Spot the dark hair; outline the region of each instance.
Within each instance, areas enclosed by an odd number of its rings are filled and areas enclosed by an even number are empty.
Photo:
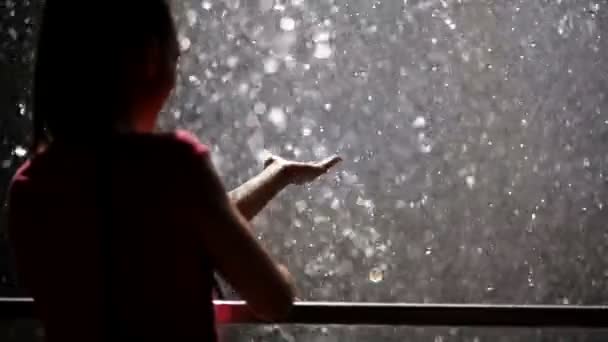
[[[132,82],[129,71],[152,38],[160,42],[161,48],[176,36],[169,4],[164,0],[93,1],[71,0],[46,0],[39,37],[35,68],[33,99],[33,121],[34,129],[33,144],[35,150],[53,140],[76,138],[94,140],[111,131],[122,118],[132,95]]]

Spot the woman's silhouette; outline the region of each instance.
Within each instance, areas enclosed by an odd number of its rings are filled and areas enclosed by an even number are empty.
[[[35,299],[36,310],[44,325],[48,341],[216,341],[212,300],[213,272],[221,274],[260,317],[271,320],[287,315],[294,299],[294,284],[286,268],[276,263],[256,239],[248,220],[255,216],[277,193],[290,184],[313,181],[340,160],[336,157],[314,163],[298,163],[272,156],[259,175],[227,194],[210,160],[209,150],[192,135],[184,132],[153,133],[159,111],[174,86],[179,51],[169,5],[163,0],[98,1],[47,0],[39,39],[34,84],[34,138],[33,155],[18,171],[11,183],[9,205],[9,230],[23,284]]]

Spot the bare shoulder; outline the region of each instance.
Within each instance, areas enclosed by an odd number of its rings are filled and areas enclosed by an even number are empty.
[[[166,142],[170,146],[175,149],[181,152],[200,156],[201,155],[205,155],[209,153],[209,148],[199,140],[197,136],[190,132],[183,130],[178,130],[173,132],[160,135],[160,139]]]
[[[178,130],[173,133],[173,135],[178,142],[178,143],[186,145],[193,149],[196,153],[201,154],[205,154],[209,152],[209,148],[205,145],[201,143],[197,136],[190,132],[183,130]]]
[[[156,146],[149,151],[154,155],[150,156],[155,159],[155,163],[159,164],[159,170],[163,170],[170,169],[169,173],[175,182],[188,184],[188,188],[194,187],[198,183],[208,183],[214,172],[211,161],[209,148],[204,144],[193,134],[189,132],[180,130],[175,132],[158,134],[154,136]]]
[[[189,165],[193,166],[200,163],[202,160],[206,160],[210,152],[208,147],[204,144],[193,134],[186,131],[179,130],[174,132],[162,133],[158,133],[150,135],[143,139],[145,146],[146,154],[155,161],[163,164],[162,166],[168,167],[171,166],[179,169]]]

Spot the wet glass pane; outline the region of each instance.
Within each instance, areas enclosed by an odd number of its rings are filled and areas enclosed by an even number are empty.
[[[228,0],[220,1],[182,1],[174,3],[183,55],[178,86],[161,119],[161,129],[187,128],[212,147],[215,162],[227,185],[233,188],[260,170],[265,150],[298,160],[318,159],[337,152],[346,159],[337,170],[311,186],[287,188],[254,222],[261,241],[293,271],[303,300],[600,304],[608,302],[606,231],[608,123],[606,91],[608,68],[601,58],[606,55],[606,5],[599,1],[460,1]],[[27,155],[29,75],[38,1],[0,1],[1,130],[0,159],[1,201],[9,177]],[[0,289],[8,295],[16,293],[5,242],[0,248]]]

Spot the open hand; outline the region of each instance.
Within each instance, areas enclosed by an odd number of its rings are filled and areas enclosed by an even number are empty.
[[[272,164],[279,166],[286,177],[288,182],[292,184],[296,184],[300,185],[312,182],[313,180],[326,173],[335,165],[342,161],[340,157],[336,155],[329,157],[319,161],[301,162],[287,160],[271,154],[264,162],[264,169]]]

